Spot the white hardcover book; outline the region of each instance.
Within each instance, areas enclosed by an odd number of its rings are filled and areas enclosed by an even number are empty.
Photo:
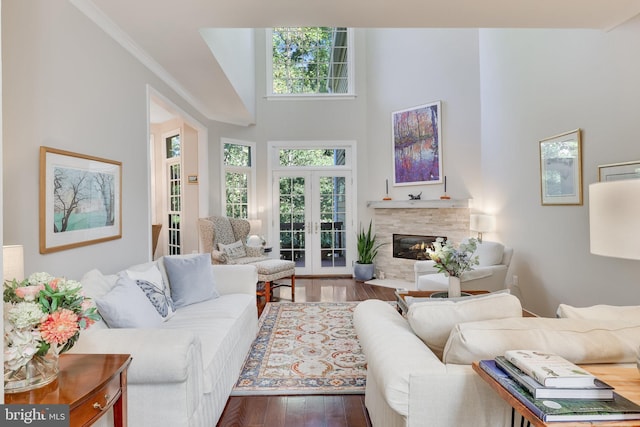
[[[541,384],[546,387],[572,388],[595,387],[597,378],[585,370],[571,362],[556,354],[533,350],[510,350],[505,352],[504,357],[514,365]]]

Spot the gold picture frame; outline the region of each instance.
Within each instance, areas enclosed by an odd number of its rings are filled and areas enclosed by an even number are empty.
[[[539,142],[541,191],[541,205],[583,205],[582,178],[581,129],[574,130],[544,139]]]
[[[612,164],[600,165],[598,167],[598,181],[603,182],[631,179],[640,179],[640,161],[631,161],[627,162],[617,163]]]
[[[121,202],[122,162],[41,146],[40,151],[40,208],[39,212],[40,232],[40,253],[44,254],[122,238],[122,206]]]

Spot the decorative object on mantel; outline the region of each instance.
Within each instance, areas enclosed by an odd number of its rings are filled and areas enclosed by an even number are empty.
[[[580,128],[572,131],[544,139],[539,142],[541,183],[541,205],[582,205],[582,170],[581,147],[581,135]]]
[[[470,214],[470,230],[478,232],[478,238],[477,236],[478,243],[482,243],[482,232],[493,232],[496,228],[496,224],[495,217],[491,215],[481,214]]]
[[[446,200],[450,199],[450,196],[448,196],[447,191],[447,178],[448,177],[444,176],[444,193],[441,197],[440,195],[440,199]]]
[[[382,199],[386,201],[393,199],[389,196],[388,182],[388,179],[386,179],[386,188],[385,197]]]
[[[640,179],[626,179],[625,180],[609,181],[594,183],[589,185],[589,215],[590,237],[590,250],[592,254],[632,260],[640,260],[640,246],[637,241],[640,234]],[[640,350],[637,361],[638,370],[640,370]]]
[[[4,393],[16,393],[41,387],[54,381],[58,374],[58,356],[72,348],[80,335],[80,330],[85,329],[100,318],[95,307],[90,299],[83,296],[81,282],[54,277],[47,273],[34,273],[25,280],[19,282],[15,279],[4,283],[3,299],[5,303],[4,310]]]
[[[449,277],[449,288],[445,295],[436,295],[436,297],[443,297],[453,298],[461,296],[460,283],[460,277],[464,272],[472,270],[474,265],[478,265],[479,262],[478,257],[473,255],[477,248],[477,240],[472,238],[468,239],[467,243],[461,243],[457,249],[447,239],[446,243],[443,238],[437,238],[433,245],[433,249],[427,247],[427,252],[430,258],[435,262],[434,267],[437,271],[444,274]]]
[[[420,191],[420,193],[416,195],[410,194],[409,195],[409,199],[412,200],[420,200],[421,198],[422,191],[421,193]]]
[[[394,185],[399,186],[407,185],[438,184],[442,182],[442,143],[440,131],[441,127],[441,105],[440,100],[432,103],[414,107],[392,113],[392,122]]]
[[[371,220],[367,232],[362,227],[357,236],[357,241],[358,259],[354,265],[354,278],[358,281],[368,281],[374,277],[374,266],[373,261],[377,254],[380,247],[384,245],[384,243],[376,244],[376,235],[372,233],[372,222]]]

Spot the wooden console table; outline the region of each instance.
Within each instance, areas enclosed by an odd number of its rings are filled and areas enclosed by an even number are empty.
[[[69,405],[71,427],[89,426],[93,424],[105,414],[109,408],[113,407],[115,427],[127,427],[127,369],[131,361],[130,355],[114,354],[62,354],[59,360],[60,371],[57,380],[43,387],[26,392],[5,394],[5,404],[64,404]]]
[[[482,379],[506,402],[525,419],[527,420],[529,425],[536,427],[557,426],[561,427],[578,426],[609,426],[624,427],[639,426],[640,420],[619,421],[567,422],[555,422],[545,423],[539,418],[498,382],[488,374],[479,366],[478,362],[474,362],[472,366],[475,372],[479,374]],[[609,364],[595,364],[591,365],[579,365],[600,379],[614,387],[615,392],[637,403],[640,403],[640,374],[636,366],[625,366]]]

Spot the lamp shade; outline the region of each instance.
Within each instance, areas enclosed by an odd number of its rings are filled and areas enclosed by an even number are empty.
[[[262,221],[259,219],[250,219],[252,220],[248,220],[250,224],[250,230],[249,234],[252,235],[257,235],[261,234],[262,225]]]
[[[589,215],[590,237],[590,250],[592,254],[620,258],[640,260],[640,179],[634,179],[596,183],[589,185]]]
[[[3,281],[15,279],[21,282],[24,278],[24,264],[23,245],[9,245],[7,246],[3,246]]]
[[[496,230],[496,224],[495,217],[491,215],[481,214],[470,214],[470,230],[480,232],[491,232]]]

